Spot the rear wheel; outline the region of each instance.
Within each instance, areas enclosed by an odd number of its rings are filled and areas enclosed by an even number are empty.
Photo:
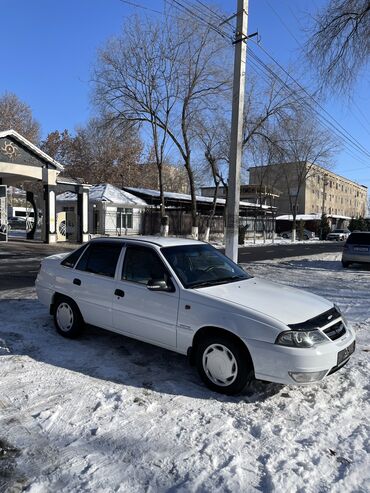
[[[196,363],[199,374],[206,385],[211,389],[217,392],[229,395],[234,395],[239,393],[254,379],[253,365],[246,349],[242,347],[242,342],[238,343],[232,339],[225,336],[210,336],[203,337],[199,344],[196,353]]]
[[[64,337],[69,338],[74,338],[78,337],[81,333],[83,329],[84,323],[82,317],[78,308],[75,302],[69,298],[64,296],[62,297],[58,297],[55,303],[54,308],[54,321],[57,332]]]

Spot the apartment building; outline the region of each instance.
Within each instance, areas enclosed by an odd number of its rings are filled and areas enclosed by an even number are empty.
[[[325,213],[329,216],[345,219],[367,215],[367,200],[368,190],[366,186],[357,183],[319,166],[308,163],[283,163],[270,165],[253,167],[249,169],[250,174],[249,178],[250,184],[270,186],[279,189],[280,195],[276,201],[278,215],[291,213],[289,196],[293,197],[293,202],[297,202],[297,214]],[[304,181],[300,178],[304,176]]]

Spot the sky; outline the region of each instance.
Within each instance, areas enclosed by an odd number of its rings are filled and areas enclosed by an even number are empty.
[[[165,0],[131,0],[135,4],[148,8],[146,10],[119,0],[11,0],[11,8],[6,8],[8,13],[0,31],[0,41],[3,48],[2,62],[0,68],[0,95],[7,91],[13,92],[30,106],[36,119],[40,122],[44,138],[50,131],[68,129],[72,132],[76,126],[83,124],[92,115],[91,94],[91,70],[96,59],[97,50],[104,45],[109,38],[119,34],[122,25],[126,18],[134,13],[151,16],[161,15],[148,9],[163,11]],[[263,47],[295,77],[304,83],[313,77],[306,67],[301,51],[305,39],[308,20],[327,0],[249,0],[249,34],[258,30]],[[355,87],[350,100],[333,93],[325,100],[324,107],[351,136],[370,152],[370,84],[368,72],[364,72]],[[345,149],[336,158],[335,172],[370,187],[370,158]],[[214,2],[203,0],[203,4],[219,6],[228,17],[236,11],[236,0],[221,0]],[[187,4],[201,5],[195,0],[183,0]],[[297,72],[290,71],[293,64],[297,67]]]

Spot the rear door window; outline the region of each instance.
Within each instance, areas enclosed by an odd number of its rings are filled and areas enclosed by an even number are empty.
[[[66,257],[61,263],[61,265],[68,267],[73,268],[83,252],[86,248],[87,246],[86,244],[76,250]]]
[[[370,246],[370,233],[351,233],[347,241],[348,244],[353,244]]]
[[[103,242],[101,243],[91,244],[78,262],[76,269],[78,270],[109,277],[114,277],[119,256],[122,248],[122,244]]]

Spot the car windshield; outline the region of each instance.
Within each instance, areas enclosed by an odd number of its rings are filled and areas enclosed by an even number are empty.
[[[335,233],[344,233],[344,230],[340,229],[336,229],[332,232]]]
[[[250,279],[252,276],[212,246],[204,244],[198,245],[184,245],[172,247],[165,247],[161,249],[162,253],[173,269],[181,281],[185,288],[191,288],[204,287]]]

